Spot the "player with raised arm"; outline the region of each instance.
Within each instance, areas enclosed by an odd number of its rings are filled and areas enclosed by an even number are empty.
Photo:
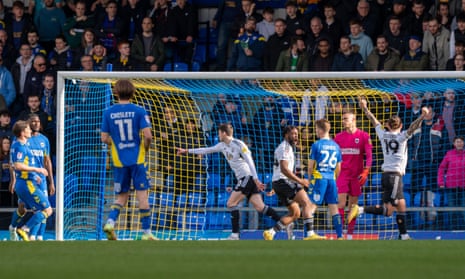
[[[362,188],[367,180],[372,163],[372,143],[369,134],[362,130],[357,128],[356,123],[356,117],[353,112],[347,111],[342,114],[342,122],[344,130],[336,135],[334,140],[340,147],[342,155],[341,171],[337,179],[338,199],[338,210],[341,217],[342,225],[344,227],[344,217],[346,202],[350,210],[353,204],[358,204],[358,199],[362,192]],[[347,234],[346,238],[350,240],[354,231],[356,220],[355,217],[347,226]]]
[[[114,181],[114,189],[116,196],[116,200],[112,206],[106,223],[103,229],[107,236],[108,240],[116,240],[115,225],[121,210],[127,203],[129,196],[130,187],[132,182],[135,190],[139,208],[140,220],[143,232],[142,240],[156,240],[156,237],[151,233],[150,210],[148,199],[148,193],[149,183],[146,172],[145,160],[145,156],[149,149],[152,139],[151,125],[148,114],[145,109],[130,102],[135,93],[135,88],[131,81],[123,79],[117,81],[114,87],[114,91],[120,102],[113,105],[104,112],[101,130],[101,141],[110,146],[113,165]],[[140,135],[142,131],[142,138]]]
[[[284,129],[284,139],[275,150],[274,155],[273,173],[272,180],[273,189],[282,203],[288,208],[288,214],[284,216],[278,221],[274,227],[264,231],[263,236],[265,240],[273,240],[277,232],[283,230],[300,217],[302,212],[305,233],[304,240],[324,239],[324,237],[317,235],[312,229],[313,219],[311,212],[311,202],[303,187],[308,187],[309,183],[307,179],[301,178],[294,173],[295,161],[294,147],[298,139],[298,129],[294,126],[286,126]]]
[[[338,190],[336,184],[336,180],[340,174],[342,157],[340,148],[337,143],[330,138],[329,133],[331,127],[329,122],[325,119],[320,119],[315,122],[316,134],[319,139],[312,146],[308,166],[309,173],[311,173],[311,183],[309,189],[309,197],[311,201],[311,211],[312,217],[316,210],[317,205],[321,205],[325,201],[328,205],[328,209],[332,219],[332,223],[336,231],[337,239],[342,239],[342,224],[341,217],[338,210]],[[314,227],[312,222],[311,227]]]
[[[375,128],[377,136],[380,140],[383,152],[384,161],[382,165],[382,181],[383,197],[382,195],[383,206],[378,206],[360,207],[355,203],[351,208],[348,219],[349,223],[357,216],[363,213],[368,213],[378,215],[391,216],[394,210],[397,210],[396,220],[400,234],[398,239],[406,240],[411,239],[407,232],[406,223],[406,204],[403,192],[403,175],[404,175],[408,157],[407,142],[411,137],[416,129],[420,127],[425,116],[428,112],[427,108],[423,107],[419,118],[412,122],[409,128],[405,131],[401,131],[402,127],[402,122],[399,116],[395,115],[386,121],[386,125],[387,131],[385,131],[381,124],[370,111],[367,106],[367,101],[361,98],[359,102],[361,108],[372,124]]]
[[[240,240],[239,213],[239,205],[245,197],[254,207],[257,211],[271,217],[274,221],[279,221],[280,217],[274,209],[264,204],[261,194],[265,189],[265,185],[259,180],[250,150],[244,142],[233,137],[233,127],[229,124],[221,124],[218,128],[218,133],[220,142],[214,146],[203,148],[197,148],[189,149],[177,148],[177,155],[188,153],[193,154],[199,154],[203,155],[218,152],[222,152],[236,176],[238,182],[234,188],[232,193],[227,202],[227,208],[231,211],[232,233],[228,238],[230,240]]]
[[[29,146],[28,140],[31,136],[31,130],[28,122],[20,120],[13,125],[13,134],[17,137],[11,148],[11,159],[14,166],[16,180],[15,181],[15,190],[20,200],[24,203],[25,207],[34,211],[33,216],[22,227],[17,229],[17,234],[25,241],[29,241],[29,235],[30,229],[40,224],[50,216],[53,211],[47,198],[39,186],[42,182],[42,177],[49,176],[46,169],[38,166],[38,163]]]

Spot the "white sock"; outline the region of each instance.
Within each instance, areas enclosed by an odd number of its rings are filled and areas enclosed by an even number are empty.
[[[364,213],[364,207],[359,207],[358,213],[359,215]]]

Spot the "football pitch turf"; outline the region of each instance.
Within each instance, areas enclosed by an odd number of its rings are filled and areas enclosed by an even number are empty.
[[[408,278],[433,278],[437,279],[450,278],[465,278],[465,241],[438,241],[432,240],[394,241],[250,241],[132,241],[76,241],[58,242],[54,241],[36,242],[0,242],[0,270],[1,278],[125,278],[253,278],[261,279],[288,278],[375,278],[403,279]]]

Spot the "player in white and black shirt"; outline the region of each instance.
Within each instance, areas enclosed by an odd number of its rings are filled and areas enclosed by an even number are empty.
[[[402,122],[399,116],[395,115],[390,118],[386,123],[387,132],[385,131],[380,123],[369,110],[365,99],[360,99],[360,106],[374,127],[382,146],[384,163],[382,165],[382,170],[383,206],[377,206],[361,207],[353,205],[349,214],[348,223],[358,215],[364,212],[379,215],[391,216],[394,210],[397,210],[396,220],[400,235],[400,239],[405,240],[410,239],[406,226],[406,205],[403,193],[403,177],[408,158],[407,141],[412,136],[414,131],[420,127],[425,116],[428,112],[428,108],[424,107],[422,108],[420,117],[411,123],[410,127],[405,131],[401,131],[402,127]]]
[[[294,170],[295,164],[295,159],[294,148],[298,138],[298,129],[294,126],[288,126],[284,128],[284,141],[275,149],[272,182],[273,189],[278,196],[282,204],[286,205],[288,209],[288,214],[282,217],[273,228],[264,231],[263,236],[265,240],[273,240],[276,233],[284,229],[300,217],[302,207],[302,214],[306,235],[310,235],[314,234],[309,225],[312,217],[311,210],[311,204],[308,196],[304,188],[309,186],[309,180],[303,179],[296,175]]]
[[[250,150],[244,142],[233,137],[233,127],[229,124],[221,124],[218,128],[218,133],[220,142],[214,146],[203,148],[186,149],[178,148],[177,155],[188,153],[203,155],[218,152],[222,152],[236,176],[238,182],[234,188],[234,190],[227,202],[227,208],[231,211],[232,233],[229,238],[231,240],[238,240],[240,231],[239,222],[239,205],[245,197],[254,207],[257,211],[271,217],[274,221],[279,221],[280,217],[274,209],[264,204],[261,193],[265,189],[265,185],[259,180]]]

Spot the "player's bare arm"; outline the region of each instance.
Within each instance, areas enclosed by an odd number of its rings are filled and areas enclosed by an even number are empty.
[[[407,133],[409,136],[413,134],[415,130],[417,130],[421,125],[426,115],[427,114],[429,113],[429,109],[427,107],[423,107],[421,111],[421,114],[416,120],[412,122],[407,131]]]
[[[109,133],[103,132],[101,134],[101,141],[106,144],[109,145],[111,145],[111,138]]]
[[[281,160],[280,163],[280,169],[282,173],[283,174],[288,178],[293,181],[305,187],[308,187],[309,185],[309,184],[308,180],[304,179],[302,179],[297,176],[291,171],[288,168],[288,161],[284,160]]]
[[[380,123],[376,118],[370,111],[367,106],[367,102],[366,99],[362,98],[359,98],[359,105],[360,107],[364,112],[367,117],[370,121],[372,123],[373,127],[377,127],[375,126],[380,125]]]
[[[142,130],[143,131],[144,145],[145,150],[148,151],[152,141],[153,136],[152,138],[151,128],[147,127]]]
[[[177,147],[176,146],[177,154],[178,155],[180,155],[188,153],[188,150],[186,149],[181,148]]]

